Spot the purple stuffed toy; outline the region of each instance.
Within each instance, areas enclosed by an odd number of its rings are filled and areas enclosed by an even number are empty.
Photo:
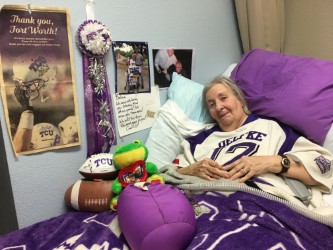
[[[126,187],[120,194],[118,202],[118,215],[120,227],[129,245],[133,250],[140,249],[149,249],[170,250],[185,249],[194,237],[196,230],[196,225],[195,214],[192,205],[183,193],[179,189],[167,184],[160,184],[159,183],[146,185],[146,190],[136,187],[132,184]]]

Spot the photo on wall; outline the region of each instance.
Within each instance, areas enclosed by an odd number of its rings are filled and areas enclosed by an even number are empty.
[[[119,94],[146,93],[151,91],[150,84],[149,61],[148,46],[147,42],[116,41],[115,41],[112,44],[113,50],[113,54],[115,62],[115,85],[115,92]]]
[[[159,49],[152,49],[153,54],[154,66],[154,81],[155,85],[157,85],[161,88],[165,88],[169,87],[172,81],[172,77],[173,71],[184,77],[191,79],[192,71],[192,67],[193,49],[185,49],[163,48]]]

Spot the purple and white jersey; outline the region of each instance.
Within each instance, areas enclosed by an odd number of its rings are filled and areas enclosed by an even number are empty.
[[[332,187],[333,180],[331,164],[332,162],[332,154],[324,148],[313,143],[290,128],[271,119],[261,118],[255,115],[249,115],[243,125],[239,128],[230,132],[224,132],[217,126],[201,132],[195,136],[188,138],[182,142],[180,154],[175,161],[179,166],[184,167],[205,158],[210,158],[223,165],[229,164],[243,156],[262,155],[279,155],[286,154],[294,160],[302,163],[313,178],[323,185],[316,186],[323,192],[328,192]],[[277,187],[286,186],[283,180],[279,175],[272,173],[268,173],[259,177]]]

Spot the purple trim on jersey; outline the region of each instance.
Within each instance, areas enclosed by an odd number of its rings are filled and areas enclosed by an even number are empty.
[[[259,177],[255,176],[254,176],[249,180],[251,180],[256,183],[259,183],[271,186],[274,186],[272,184],[264,180]]]
[[[194,153],[196,145],[201,144],[208,136],[217,131],[221,131],[218,125],[215,126],[211,128],[212,129],[202,131],[195,136],[189,137],[186,139],[189,143],[190,145],[190,149],[193,156],[194,154]]]
[[[209,136],[213,133],[216,132],[223,132],[218,125],[215,126],[208,130],[203,131],[199,133],[195,136],[190,137],[186,139],[189,143],[190,145],[190,149],[193,156],[194,154],[196,146],[196,145],[200,144]],[[250,114],[242,125],[242,126],[254,121],[258,119],[258,116],[253,114]]]
[[[242,125],[242,126],[254,121],[260,118],[258,116],[254,114],[250,114]]]
[[[286,136],[286,138],[279,150],[278,155],[282,155],[286,152],[290,151],[295,143],[301,135],[295,130],[285,124],[280,122],[273,118],[268,117],[264,117],[258,116],[258,118],[269,120],[271,120],[277,122],[284,132]]]
[[[271,120],[277,122],[280,126],[286,135],[286,139],[280,148],[279,152],[277,153],[282,156],[285,152],[290,151],[297,140],[300,136],[300,134],[298,133],[290,127],[280,122],[273,118],[259,116],[254,114],[250,114],[242,125],[242,126],[254,121],[258,119],[262,119]],[[190,149],[193,156],[197,145],[202,143],[205,139],[213,133],[218,131],[223,132],[218,125],[217,125],[208,130],[205,130],[199,133],[195,136],[190,137],[186,139],[190,145]]]

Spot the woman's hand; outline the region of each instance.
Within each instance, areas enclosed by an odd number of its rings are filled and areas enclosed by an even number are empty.
[[[229,179],[234,180],[239,178],[239,182],[244,182],[255,176],[269,172],[278,173],[281,169],[281,156],[277,155],[272,156],[244,156],[239,159],[228,165],[223,166],[222,169],[229,172]]]
[[[206,159],[201,160],[186,167],[181,168],[177,169],[180,174],[196,176],[206,180],[212,181],[217,180],[221,178],[229,178],[229,174],[226,171],[222,170],[222,169],[221,165],[214,161],[208,158],[204,158]]]

